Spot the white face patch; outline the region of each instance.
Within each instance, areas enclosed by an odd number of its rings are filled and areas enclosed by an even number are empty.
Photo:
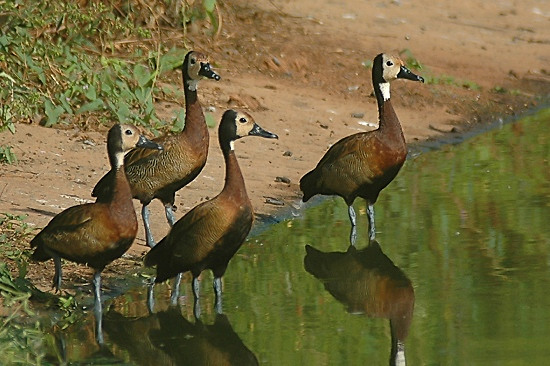
[[[382,77],[386,82],[390,82],[396,79],[400,69],[402,62],[399,58],[391,56],[384,55],[383,60],[383,73]]]
[[[380,83],[379,86],[381,92],[383,97],[383,100],[386,101],[390,99],[390,83],[386,82],[387,83]]]
[[[188,88],[191,91],[195,91],[197,90],[198,80],[190,80],[187,82]]]

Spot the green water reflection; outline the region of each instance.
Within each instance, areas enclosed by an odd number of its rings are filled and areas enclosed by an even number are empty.
[[[376,207],[377,239],[383,252],[411,282],[414,288],[415,304],[411,327],[405,342],[407,363],[411,365],[517,365],[546,363],[550,333],[550,136],[548,129],[550,110],[545,110],[518,122],[470,139],[461,144],[450,146],[409,159],[397,178],[381,195]],[[346,204],[340,199],[329,199],[302,212],[300,217],[282,222],[249,239],[230,264],[224,279],[224,318],[215,316],[210,274],[202,275],[202,323],[194,323],[189,280],[183,283],[180,308],[168,310],[168,285],[159,285],[156,291],[157,307],[154,314],[147,313],[144,288],[114,299],[104,320],[106,346],[102,351],[94,342],[92,317],[82,325],[62,331],[67,359],[74,362],[98,356],[106,363],[156,365],[201,364],[199,351],[208,347],[210,353],[234,355],[234,364],[297,365],[388,365],[391,346],[389,319],[349,313],[350,307],[341,296],[336,299],[324,283],[305,269],[306,243],[323,252],[345,252],[348,246],[349,224]],[[358,249],[367,247],[367,223],[364,203],[357,201],[355,207],[359,214]],[[59,359],[52,349],[50,360]]]

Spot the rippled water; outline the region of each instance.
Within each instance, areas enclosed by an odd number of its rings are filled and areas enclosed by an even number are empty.
[[[389,316],[394,331],[403,337],[408,365],[541,365],[547,362],[550,327],[550,142],[550,109],[460,143],[410,158],[394,182],[383,191],[375,207],[378,245],[369,245],[364,201],[355,201],[359,227],[357,249],[348,250],[349,224],[346,204],[340,199],[327,199],[301,212],[301,217],[281,222],[251,237],[232,261],[224,278],[223,316],[215,315],[211,273],[202,274],[202,321],[194,320],[190,280],[183,281],[179,308],[168,307],[169,287],[161,284],[155,288],[156,304],[153,314],[147,310],[145,286],[140,287],[108,302],[104,318],[105,347],[99,348],[94,340],[94,320],[91,315],[81,323],[61,331],[52,331],[56,340],[48,343],[49,360],[54,363],[63,358],[76,363],[86,360],[106,364],[177,365],[227,364],[240,365],[388,365],[392,345]]]

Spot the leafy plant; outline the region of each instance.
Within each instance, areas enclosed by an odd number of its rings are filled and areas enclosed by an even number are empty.
[[[27,255],[26,250],[22,250],[18,244],[18,243],[25,242],[25,238],[32,235],[32,228],[24,221],[27,216],[25,215],[15,215],[8,213],[0,213],[0,259],[4,260],[8,259],[14,262],[18,268],[19,275],[18,278],[23,279],[27,272]]]
[[[405,58],[405,62],[408,66],[410,68],[418,71],[423,69],[423,66],[417,58],[413,56],[412,50],[411,52],[410,49],[404,49],[399,52],[401,56]]]
[[[11,103],[4,103],[0,104],[0,131],[3,131],[7,129],[13,134],[15,133],[15,126],[13,122],[13,118],[12,109],[13,98],[11,92],[13,89],[13,85],[15,81],[12,77],[3,71],[0,74],[0,81],[10,84],[10,88],[0,88],[0,96],[1,100],[11,101]],[[1,42],[1,36],[0,39]]]
[[[189,22],[194,22],[200,20],[208,19],[211,25],[211,35],[215,35],[218,34],[221,26],[221,17],[218,11],[217,6],[217,0],[203,0],[201,1],[196,1],[189,5],[186,1],[182,12],[184,25]]]
[[[153,10],[156,3],[161,8],[170,9],[181,3],[167,0],[155,0],[149,3],[129,0],[122,8],[106,2],[89,2],[84,6],[71,2],[52,2],[45,0],[22,2],[18,0],[7,0],[0,3],[0,13],[4,16],[0,31],[0,108],[0,129],[8,128],[14,132],[13,122],[28,120],[41,116],[41,124],[51,126],[61,123],[87,123],[92,120],[100,123],[131,122],[155,130],[169,124],[159,118],[154,107],[154,102],[159,99],[173,96],[158,86],[159,77],[181,65],[186,50],[181,48],[161,49],[162,30],[158,25],[158,15]],[[207,0],[202,3],[196,2],[177,11],[193,13],[185,16],[186,21],[207,17],[217,21],[216,0]],[[155,16],[156,32],[143,26],[144,19]],[[146,45],[152,39],[154,45],[152,49]]]
[[[17,159],[10,146],[0,146],[0,163],[13,164]]]

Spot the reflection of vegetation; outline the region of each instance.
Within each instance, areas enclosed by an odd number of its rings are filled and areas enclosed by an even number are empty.
[[[33,315],[33,313],[30,309],[30,304],[29,299],[31,295],[30,289],[22,279],[13,279],[5,263],[0,261],[0,313],[2,317],[0,328],[0,364],[4,365],[21,364],[39,364],[44,352],[42,348],[43,333],[39,330],[38,323],[31,325],[23,325],[18,321],[22,318]]]
[[[468,363],[464,356],[470,354],[473,360],[483,350],[497,356],[497,348],[511,350],[521,357],[536,357],[543,345],[537,341],[550,331],[550,323],[544,310],[550,303],[547,291],[549,274],[547,262],[550,255],[550,208],[548,204],[550,195],[548,160],[550,147],[544,125],[550,116],[549,109],[516,124],[508,125],[500,130],[481,135],[458,146],[448,146],[435,154],[424,155],[408,163],[386,197],[379,204],[381,239],[390,234],[393,243],[401,243],[397,250],[402,258],[394,258],[397,262],[415,264],[409,273],[414,282],[421,281],[416,294],[421,306],[430,315],[417,320],[417,345],[409,338],[411,350],[417,347],[422,359],[429,363],[423,353],[434,347],[458,353],[445,355],[450,359],[461,359]],[[434,353],[432,363],[442,362]],[[432,329],[421,335],[420,329]]]
[[[33,315],[30,304],[31,289],[28,283],[24,278],[27,266],[23,251],[15,247],[15,243],[29,233],[29,229],[24,220],[25,216],[18,216],[4,213],[0,215],[0,250],[1,254],[0,263],[0,314],[2,318],[0,328],[0,364],[5,365],[18,363],[23,364],[30,362],[39,364],[44,352],[41,348],[43,335],[38,328],[38,324],[28,325],[22,325],[21,320]],[[20,269],[18,278],[13,278],[6,263],[7,259]]]
[[[49,126],[59,123],[87,123],[91,121],[108,122],[115,120],[122,122],[132,121],[152,128],[162,127],[165,122],[160,120],[153,107],[153,101],[160,98],[176,100],[180,94],[177,90],[160,86],[158,80],[168,71],[180,65],[186,50],[161,44],[161,39],[167,39],[160,34],[167,28],[160,26],[167,23],[175,33],[184,22],[199,20],[201,13],[208,17],[216,30],[219,25],[215,0],[206,1],[202,4],[182,7],[179,1],[158,0],[149,2],[135,1],[113,2],[78,2],[53,2],[44,0],[27,2],[10,0],[1,2],[0,48],[0,120],[10,124],[14,122],[35,119],[38,115],[42,124]]]
[[[22,247],[21,243],[28,243],[28,236],[33,235],[33,231],[25,221],[27,215],[16,215],[8,213],[0,213],[0,317],[2,318],[0,326],[0,365],[26,364],[33,365],[39,365],[43,363],[50,340],[43,328],[56,321],[59,328],[63,329],[77,321],[82,319],[82,311],[76,312],[76,303],[73,297],[54,296],[37,290],[26,278],[30,248]],[[36,306],[41,307],[41,303],[48,304],[50,313],[59,309],[58,313],[53,317],[48,316],[44,319],[36,320],[37,313]],[[55,309],[50,306],[56,304]],[[17,273],[16,278],[12,273]]]
[[[450,364],[459,359],[465,364],[482,364],[489,359],[503,360],[502,349],[511,360],[536,358],[541,364],[546,335],[550,332],[548,281],[550,250],[550,171],[549,167],[550,145],[544,124],[550,117],[550,111],[544,111],[519,123],[507,125],[500,130],[481,135],[456,146],[446,146],[440,151],[425,154],[407,162],[400,174],[377,203],[378,238],[385,252],[411,279],[415,286],[417,303],[407,347],[407,358],[411,364]],[[277,354],[281,364],[343,364],[360,364],[359,359],[374,364],[386,364],[383,351],[387,346],[389,331],[383,323],[350,316],[303,272],[304,244],[310,244],[327,251],[345,251],[349,232],[346,205],[337,200],[328,200],[307,211],[304,218],[284,222],[250,241],[228,271],[225,282],[227,298],[238,297],[240,322],[234,324],[244,340],[259,356]],[[355,204],[363,213],[359,218],[359,247],[366,246],[367,224],[363,201]]]

